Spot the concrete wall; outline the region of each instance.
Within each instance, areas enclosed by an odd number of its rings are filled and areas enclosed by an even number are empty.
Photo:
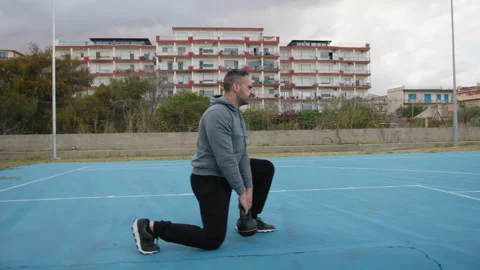
[[[284,131],[249,131],[248,136],[248,143],[251,147],[256,146],[286,146],[348,144],[403,143],[436,142],[448,142],[453,140],[453,133],[451,128],[390,128],[388,129],[329,130],[306,130]],[[118,134],[57,134],[57,150],[64,150],[76,149],[81,150],[100,150],[143,149],[147,150],[158,149],[176,149],[195,148],[197,133],[122,133]],[[51,150],[51,135],[2,135],[0,139],[0,152],[29,151]],[[480,128],[459,128],[459,141],[480,141]]]

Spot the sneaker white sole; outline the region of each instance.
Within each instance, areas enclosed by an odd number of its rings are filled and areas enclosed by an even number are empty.
[[[139,235],[138,228],[137,224],[138,220],[136,220],[132,223],[132,227],[131,227],[133,235],[135,240],[136,246],[139,252],[145,255],[148,255],[153,254],[159,252],[157,251],[146,251],[142,250],[140,243],[140,239]]]
[[[262,233],[271,232],[275,231],[275,229],[265,229],[263,230],[257,230],[258,233]],[[239,227],[235,226],[235,229],[238,233],[238,228]]]
[[[275,231],[275,229],[265,229],[263,230],[257,230],[258,233],[262,233],[271,232]]]

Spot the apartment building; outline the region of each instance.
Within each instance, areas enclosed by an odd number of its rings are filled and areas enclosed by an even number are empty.
[[[217,27],[172,27],[173,32],[171,36],[157,36],[157,71],[168,74],[168,82],[174,86],[174,93],[186,90],[209,96],[223,93],[222,88],[223,78],[230,69],[237,68],[244,68],[250,71],[253,82],[255,96],[259,97],[269,93],[271,89],[277,89],[280,84],[279,63],[279,37],[273,36],[265,36],[262,28],[239,28]]]
[[[170,95],[186,90],[209,96],[223,93],[222,83],[225,75],[231,68],[244,68],[250,71],[254,85],[251,107],[274,107],[282,111],[298,111],[304,109],[320,110],[324,100],[359,98],[366,97],[371,86],[370,77],[370,44],[363,44],[354,46],[336,45],[327,40],[293,40],[284,45],[280,45],[280,36],[266,35],[263,28],[229,27],[172,27],[172,32],[169,36],[158,35],[154,45],[146,38],[93,38],[84,42],[56,42],[56,57],[68,54],[89,68],[94,80],[92,85],[93,89],[103,83],[108,85],[110,78],[151,71],[155,71],[167,80],[173,90]]]
[[[156,46],[152,44],[148,38],[90,38],[89,41],[79,42],[69,42],[57,41],[55,46],[56,50],[56,57],[62,57],[69,54],[73,59],[81,61],[83,66],[88,67],[93,78],[92,88],[94,89],[102,84],[108,85],[111,78],[127,76],[133,74],[141,74],[147,72],[155,72],[155,54]]]
[[[200,27],[172,27],[172,36],[157,36],[157,70],[168,74],[168,80],[174,87],[174,92],[186,90],[209,96],[222,93],[222,81],[225,74],[232,68],[244,68],[250,71],[254,84],[252,106],[259,102],[263,108],[266,102],[273,102],[281,110],[318,109],[323,99],[365,97],[371,87],[370,78],[370,48],[368,44],[357,46],[344,46],[332,45],[330,41],[294,40],[284,46],[280,46],[280,37],[272,35],[265,35],[262,28]],[[289,101],[284,104],[292,104],[291,100],[297,101],[290,107],[281,106],[284,99]]]
[[[15,50],[7,49],[0,49],[0,61],[3,61],[8,59],[17,57],[22,56],[23,56],[23,54]]]
[[[435,104],[443,104],[447,105],[452,103],[451,98],[453,94],[453,89],[431,88],[408,88],[404,86],[387,89],[387,103],[388,101],[387,110],[388,114],[394,113],[398,108],[412,104],[427,105],[427,106]]]

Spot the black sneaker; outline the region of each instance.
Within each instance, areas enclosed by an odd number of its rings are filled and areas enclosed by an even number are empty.
[[[146,230],[149,225],[149,219],[135,219],[132,224],[132,231],[136,244],[138,251],[143,254],[152,254],[157,252],[161,249],[158,245],[154,243],[155,238]]]
[[[275,231],[275,226],[268,224],[264,222],[263,222],[258,216],[256,220],[257,222],[257,232],[263,233],[267,232],[271,232]]]

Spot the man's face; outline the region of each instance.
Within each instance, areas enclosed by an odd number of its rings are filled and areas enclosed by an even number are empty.
[[[238,90],[237,95],[239,99],[240,103],[239,105],[241,106],[249,104],[249,100],[248,100],[252,93],[252,87],[253,89],[252,82],[252,81],[249,76],[244,76],[246,77],[243,77],[242,81],[239,85],[239,89]]]

